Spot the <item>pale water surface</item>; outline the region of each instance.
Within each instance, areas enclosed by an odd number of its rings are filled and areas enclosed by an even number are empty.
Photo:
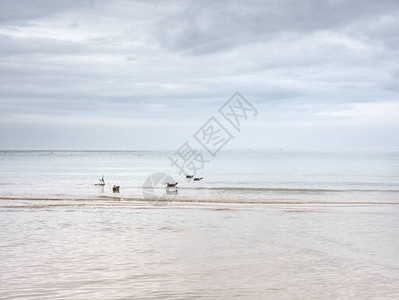
[[[147,177],[154,173],[167,173],[179,182],[179,189],[175,201],[196,201],[200,200],[234,202],[293,202],[304,201],[397,202],[399,198],[399,152],[325,152],[241,151],[221,152],[215,157],[206,156],[209,161],[197,175],[205,178],[202,182],[187,181],[177,168],[172,167],[168,157],[173,153],[160,151],[146,152],[120,152],[36,151],[4,152],[0,153],[0,198],[97,199],[107,197],[113,197],[125,199],[139,199],[143,197],[143,184]],[[94,185],[103,174],[107,184],[105,188]],[[121,185],[120,194],[114,194],[111,188],[113,184]]]
[[[0,156],[0,299],[185,299],[189,298],[298,299],[399,299],[399,245],[398,152],[375,153],[227,152],[215,158],[203,171],[204,180],[196,184],[186,181],[170,166],[165,152],[2,152]],[[142,198],[141,187],[146,177],[155,172],[167,172],[180,181],[178,195],[171,202],[157,205]],[[108,184],[103,188],[93,185],[103,173]],[[115,183],[121,184],[121,192],[115,195],[109,186]]]

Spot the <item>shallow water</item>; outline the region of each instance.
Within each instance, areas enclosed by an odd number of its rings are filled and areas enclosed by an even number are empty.
[[[73,201],[2,201],[0,213],[0,299],[136,299],[229,298],[260,299],[397,299],[399,295],[399,205],[331,205],[327,204],[277,205],[214,204],[178,205],[174,203],[163,208],[122,201],[89,201],[85,203]]]
[[[133,151],[123,152],[36,151],[2,151],[0,155],[0,198],[39,199],[99,199],[105,197],[128,199],[143,199],[143,185],[147,177],[155,173],[166,173],[179,183],[178,193],[169,197],[175,201],[191,201],[268,202],[278,201],[285,202],[343,202],[399,202],[399,152],[312,152],[256,151],[241,151],[221,152],[215,157],[206,157],[209,161],[197,175],[205,178],[200,182],[187,181],[177,168],[172,167],[168,157],[173,152],[137,152]],[[106,187],[94,186],[102,175],[105,175]],[[121,185],[120,193],[116,194],[112,192],[112,184]],[[158,185],[155,193],[164,193],[164,186]]]
[[[202,172],[203,182],[186,181],[168,162],[168,152],[37,152],[0,152],[0,299],[185,299],[189,298],[300,299],[399,299],[399,156],[397,152],[350,153],[260,152],[227,152],[217,157]],[[179,181],[178,194],[157,202],[143,197],[143,183],[147,176],[159,172],[168,173]],[[94,186],[103,173],[108,184],[104,187]],[[114,182],[121,185],[121,193],[113,193],[111,187]],[[158,187],[157,192],[165,193],[164,187]]]

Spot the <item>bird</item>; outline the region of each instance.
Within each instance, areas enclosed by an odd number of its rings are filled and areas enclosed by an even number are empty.
[[[185,178],[190,179],[191,179],[195,176],[193,175],[191,175],[185,174]]]
[[[173,183],[165,182],[167,188],[172,187],[176,187],[178,183],[179,182]]]
[[[120,186],[114,185],[113,188],[113,192],[119,192]]]
[[[195,181],[199,181],[203,179],[203,177],[196,177],[192,179]]]
[[[99,179],[99,183],[95,185],[104,186],[105,186],[104,176],[103,175],[101,179]]]

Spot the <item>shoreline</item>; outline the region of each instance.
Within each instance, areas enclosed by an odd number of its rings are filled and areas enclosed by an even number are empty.
[[[37,198],[31,197],[0,197],[0,207],[5,207],[1,205],[1,201],[30,201],[34,202],[36,201],[40,202],[44,201],[63,202],[63,206],[76,206],[76,204],[80,205],[105,203],[110,204],[128,204],[126,203],[143,204],[156,207],[163,206],[196,205],[201,205],[205,204],[212,205],[232,205],[236,206],[245,205],[261,206],[280,205],[298,205],[303,206],[310,205],[331,206],[329,205],[352,206],[361,206],[368,205],[372,206],[381,205],[399,205],[399,202],[381,201],[327,201],[329,200],[321,201],[302,201],[294,200],[290,201],[284,200],[269,200],[261,201],[241,200],[237,199],[233,200],[219,199],[221,200],[199,199],[183,199],[167,201],[167,200],[156,200],[140,198],[124,198],[105,196],[101,196],[96,198],[47,198],[41,197]]]

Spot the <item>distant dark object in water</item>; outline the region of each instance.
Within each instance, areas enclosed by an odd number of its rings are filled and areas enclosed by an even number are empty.
[[[167,188],[176,187],[178,183],[179,182],[173,183],[165,182],[167,183],[165,183]]]
[[[199,181],[203,179],[203,177],[196,177],[192,179],[195,181]]]
[[[114,185],[113,188],[113,192],[119,192],[120,188],[120,186]]]
[[[185,176],[187,179],[191,179],[195,176],[193,175],[191,175],[185,174]]]
[[[95,185],[104,186],[105,186],[104,176],[103,175],[101,179],[98,180],[101,181],[97,184]]]

